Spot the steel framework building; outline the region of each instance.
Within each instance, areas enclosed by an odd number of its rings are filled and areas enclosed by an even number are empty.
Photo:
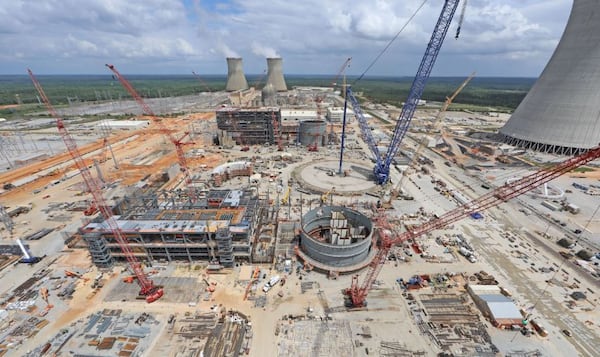
[[[260,108],[221,108],[216,113],[217,125],[219,129],[224,130],[231,134],[232,138],[239,145],[251,145],[268,143],[275,144],[273,120],[273,115],[279,126],[281,126],[281,113],[279,108],[271,107],[262,107]]]
[[[204,194],[191,208],[175,200],[175,195],[170,194],[127,198],[112,210],[121,214],[115,217],[117,223],[126,236],[130,248],[139,259],[150,261],[218,261],[222,266],[231,267],[236,260],[251,260],[252,238],[259,223],[260,201],[256,193],[249,190],[211,190]],[[107,268],[125,259],[105,221],[99,220],[90,223],[82,229],[83,238],[87,242],[92,260],[98,267]]]
[[[598,8],[600,4],[599,0],[574,0],[572,10],[566,28],[554,53],[541,75],[504,127],[500,129],[501,140],[509,144],[538,151],[569,155],[573,155],[595,146],[600,142],[600,66],[597,62],[600,58],[600,12]]]

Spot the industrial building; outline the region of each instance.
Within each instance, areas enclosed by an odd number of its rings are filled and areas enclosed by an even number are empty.
[[[600,81],[597,60],[600,55],[600,15],[598,11],[598,0],[574,0],[572,9],[566,28],[554,53],[541,75],[504,127],[500,129],[501,139],[508,144],[543,152],[573,155],[587,149],[597,146],[600,141],[600,127],[598,119],[600,115],[600,92],[598,85]]]
[[[139,259],[151,262],[162,261],[214,261],[225,267],[230,267],[238,260],[250,261],[251,257],[252,237],[260,221],[260,211],[259,199],[255,192],[248,190],[211,190],[196,202],[191,209],[188,204],[176,202],[173,195],[163,201],[156,196],[148,197],[126,198],[114,209],[119,215],[115,217],[116,222],[129,241],[128,245],[135,256]],[[97,220],[85,226],[82,230],[83,238],[87,241],[92,261],[99,267],[111,267],[115,262],[125,260],[125,255],[110,230],[107,221]]]
[[[512,300],[501,293],[502,291],[498,285],[473,285],[469,284],[467,288],[475,303],[484,315],[488,317],[494,326],[504,328],[515,326],[515,325],[522,326],[524,318],[515,304]]]
[[[260,108],[222,108],[216,111],[217,125],[220,130],[224,130],[231,134],[232,139],[239,145],[249,145],[269,143],[274,144],[274,131],[273,120],[277,121],[278,126],[281,122],[281,113],[279,108],[271,107],[264,107]]]

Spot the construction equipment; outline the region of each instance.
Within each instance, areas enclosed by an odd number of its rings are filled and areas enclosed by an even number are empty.
[[[54,305],[49,303],[49,292],[47,288],[46,287],[42,287],[39,292],[42,299],[46,304],[45,308],[39,314],[39,316],[45,316],[54,306]]]
[[[211,92],[211,90],[210,88],[204,80],[194,71],[192,71],[192,73],[197,80],[205,87],[206,91],[207,92]]]
[[[452,94],[450,97],[446,97],[445,101],[432,124],[432,131],[435,132],[440,128],[445,112],[456,97],[466,86],[471,80],[475,76],[475,72],[472,72],[459,86]],[[408,169],[403,171],[400,179],[391,191],[389,195],[389,199],[383,205],[389,205],[393,199],[395,199],[402,191],[402,187],[405,179],[408,175]],[[410,163],[408,167],[415,168],[420,158],[422,150],[427,146],[427,136],[424,135],[415,151]]]
[[[155,301],[162,297],[164,293],[163,289],[154,285],[153,281],[145,275],[138,260],[128,245],[128,241],[125,235],[118,225],[109,206],[104,199],[99,183],[92,176],[79,151],[78,145],[67,129],[62,118],[58,114],[50,102],[40,84],[35,77],[32,71],[28,68],[28,73],[39,95],[43,101],[48,111],[56,121],[58,130],[72,158],[80,172],[88,190],[92,195],[94,204],[100,211],[114,237],[127,260],[129,265],[137,277],[141,289],[139,294],[145,297],[146,301],[150,303]]]
[[[260,267],[258,266],[256,266],[254,271],[248,284],[245,290],[244,296],[243,297],[243,301],[247,300],[251,287],[257,282],[260,275]]]
[[[462,9],[460,14],[456,32],[455,37],[455,39],[458,39],[461,31],[462,25],[464,21],[465,14],[467,5],[467,0],[464,0],[463,3]]]
[[[432,231],[449,225],[471,215],[496,206],[522,194],[526,193],[574,169],[592,161],[600,157],[600,145],[584,153],[569,159],[553,167],[546,168],[515,181],[506,184],[497,188],[478,198],[464,204],[424,224],[409,229],[405,232],[397,234],[381,211],[376,217],[379,237],[379,250],[369,265],[365,279],[359,287],[358,275],[353,277],[351,287],[345,291],[349,298],[348,305],[354,308],[366,307],[366,297],[385,261],[391,248],[400,243],[415,239]]]
[[[287,188],[286,192],[284,196],[281,200],[281,204],[283,205],[287,205],[289,203],[289,199],[291,191],[291,186],[287,186]]]
[[[330,86],[334,88],[338,85],[339,85],[337,82],[339,78],[345,71],[350,65],[352,58],[353,57],[348,57],[342,65],[335,76],[330,85]],[[342,94],[345,84],[345,75],[342,87]]]
[[[352,90],[351,86],[347,86],[346,91],[346,99],[350,101],[359,124],[363,138],[367,143],[372,155],[375,165],[373,171],[376,183],[382,185],[388,182],[390,178],[390,167],[400,147],[401,142],[407,131],[413,116],[444,40],[455,12],[458,6],[460,0],[445,0],[443,7],[419,67],[400,115],[396,123],[390,144],[384,157],[382,156],[375,141],[369,125]]]
[[[327,201],[330,196],[334,193],[335,193],[335,187],[332,187],[329,191],[325,192],[321,197],[321,203],[323,204],[327,204]]]
[[[189,135],[189,132],[185,132],[183,136],[177,138],[172,134],[172,130],[168,129],[162,120],[158,119],[150,107],[145,102],[133,87],[118,71],[112,64],[106,64],[106,67],[111,70],[122,85],[131,95],[142,109],[145,115],[147,115],[151,118],[152,122],[159,126],[159,131],[167,137],[175,147],[179,165],[182,173],[183,173],[189,197],[191,202],[195,202],[197,198],[196,192],[192,184],[192,180],[191,176],[183,148],[184,145],[191,145],[191,142],[183,142],[184,138]]]
[[[207,285],[206,290],[211,293],[215,291],[216,289],[217,283],[215,282],[210,282],[205,278],[203,278],[203,282]]]
[[[39,262],[42,258],[34,256],[28,251],[21,240],[22,239],[17,239],[16,241],[20,248],[23,255],[21,259],[20,258],[19,263],[30,264],[34,264]]]
[[[65,276],[70,277],[72,277],[84,280],[85,281],[89,280],[90,279],[85,278],[80,274],[72,271],[66,270],[65,271]]]

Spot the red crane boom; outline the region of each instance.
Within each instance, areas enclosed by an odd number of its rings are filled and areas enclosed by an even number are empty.
[[[204,80],[194,71],[192,71],[192,73],[197,80],[205,87],[207,92],[211,92],[211,90],[210,88]]]
[[[141,108],[144,114],[150,116],[152,121],[159,126],[160,132],[164,134],[175,147],[180,170],[182,171],[188,192],[189,197],[192,202],[195,202],[197,198],[195,190],[192,184],[192,181],[184,151],[183,150],[183,146],[192,144],[194,143],[188,142],[183,143],[184,138],[189,135],[189,132],[185,132],[183,136],[177,138],[173,135],[171,130],[166,127],[162,120],[158,119],[153,111],[145,102],[130,83],[122,76],[114,66],[115,65],[107,64],[105,66],[111,70],[122,85],[136,101]]]
[[[140,286],[140,295],[145,296],[148,303],[154,302],[163,296],[163,289],[154,285],[153,281],[144,273],[140,263],[133,253],[128,244],[127,238],[118,225],[109,206],[104,199],[101,188],[97,180],[93,178],[90,171],[84,161],[76,143],[65,126],[63,120],[58,114],[50,102],[40,84],[35,77],[32,71],[28,68],[28,73],[36,89],[44,103],[48,111],[56,121],[58,130],[72,158],[80,172],[88,189],[93,197],[93,203],[101,213],[111,232],[115,238],[135,275]]]
[[[350,298],[351,307],[364,307],[366,303],[366,297],[381,269],[391,248],[395,245],[408,240],[413,240],[432,231],[446,226],[468,216],[473,213],[487,209],[498,205],[544,184],[576,168],[600,157],[600,145],[584,153],[569,159],[553,167],[540,170],[518,180],[499,187],[482,196],[452,210],[439,217],[419,226],[396,235],[382,212],[378,218],[380,242],[380,248],[370,265],[363,283],[359,287],[358,276],[354,276],[351,287],[345,291]]]

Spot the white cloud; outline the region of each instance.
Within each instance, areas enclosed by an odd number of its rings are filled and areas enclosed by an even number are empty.
[[[203,73],[226,73],[225,56],[243,57],[246,73],[260,73],[264,67],[264,57],[283,56],[286,73],[335,73],[347,56],[354,57],[351,73],[360,73],[407,21],[423,0],[388,1],[384,0],[356,0],[350,4],[342,0],[308,0],[292,2],[284,0],[233,0],[208,7],[200,0],[193,0],[189,6],[181,0],[48,0],[26,1],[0,0],[0,47],[11,50],[0,53],[0,68],[9,73],[20,73],[31,63],[43,73],[104,73],[99,63],[111,62],[117,65],[122,62],[129,70],[139,73],[188,73],[190,66],[198,66]],[[475,69],[482,75],[538,75],[551,55],[564,28],[571,4],[571,0],[506,0],[500,3],[491,0],[469,1],[460,40],[453,40],[456,23],[452,25],[433,75],[463,75]],[[441,9],[441,2],[429,1],[375,66],[370,74],[387,75],[413,75]]]

